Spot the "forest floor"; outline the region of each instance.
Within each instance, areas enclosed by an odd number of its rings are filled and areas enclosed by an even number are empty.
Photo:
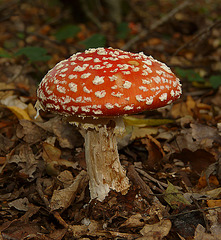
[[[120,239],[161,239],[174,240],[178,239],[215,240],[221,239],[221,20],[220,15],[221,9],[220,0],[178,1],[166,0],[152,1],[138,0],[122,1],[120,6],[110,6],[111,1],[57,1],[0,0],[0,240],[43,239],[47,240],[56,239]],[[93,47],[110,47],[133,52],[143,52],[167,64],[181,80],[183,92],[182,97],[172,105],[161,109],[133,116],[132,120],[125,119],[127,131],[123,139],[119,141],[120,160],[126,170],[131,186],[127,194],[122,195],[113,191],[101,202],[90,199],[84,152],[84,141],[76,127],[69,124],[57,116],[46,112],[40,112],[40,116],[35,119],[36,90],[43,76],[58,62],[77,52]]]

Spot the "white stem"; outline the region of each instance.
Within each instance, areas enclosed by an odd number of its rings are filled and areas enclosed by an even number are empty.
[[[87,166],[87,170],[89,175],[89,185],[90,189],[91,199],[97,198],[99,201],[103,201],[108,194],[111,189],[121,193],[126,194],[130,185],[129,186],[129,181],[126,176],[126,172],[121,165],[119,158],[117,146],[117,142],[116,135],[113,128],[106,128],[106,125],[105,125],[96,129],[87,129],[85,135],[85,154]]]

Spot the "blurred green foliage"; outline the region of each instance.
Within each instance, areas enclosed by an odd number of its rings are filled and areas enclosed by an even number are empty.
[[[45,48],[39,47],[35,47],[29,46],[20,49],[13,55],[16,56],[14,57],[23,55],[27,57],[30,62],[43,61],[47,61],[51,59],[51,56],[47,55],[47,50]]]
[[[76,25],[70,25],[72,24],[64,26],[60,28],[59,28],[55,34],[55,36],[58,41],[62,41],[68,38],[72,37],[76,37],[77,33],[80,32],[80,27]]]
[[[129,27],[127,22],[123,22],[119,24],[118,23],[117,30],[117,38],[120,39],[126,39],[130,31]]]
[[[86,49],[89,48],[91,48],[104,47],[106,42],[106,38],[105,35],[101,34],[93,34],[92,36],[84,40],[79,42],[80,44],[84,45]]]
[[[213,75],[208,78],[204,78],[200,76],[197,72],[191,69],[186,69],[176,68],[175,70],[176,72],[179,76],[181,78],[187,79],[188,81],[193,83],[193,85],[200,87],[211,87],[215,89],[221,86],[221,75]]]

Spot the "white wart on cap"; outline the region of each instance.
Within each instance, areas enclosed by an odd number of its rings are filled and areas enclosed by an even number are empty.
[[[37,94],[40,105],[44,110],[58,112],[65,115],[76,115],[81,117],[90,116],[96,117],[105,116],[117,116],[142,112],[148,110],[155,109],[169,104],[180,97],[181,93],[181,85],[179,80],[165,64],[158,61],[141,53],[133,53],[111,48],[96,48],[87,50],[81,53],[76,53],[66,60],[62,61],[46,74],[39,86]]]

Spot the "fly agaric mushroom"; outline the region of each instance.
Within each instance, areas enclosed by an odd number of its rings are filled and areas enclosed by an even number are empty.
[[[59,113],[68,117],[72,116],[74,122],[78,122],[82,133],[85,139],[85,155],[89,180],[90,195],[92,199],[96,198],[102,202],[111,189],[121,193],[126,194],[130,186],[126,173],[120,162],[117,147],[117,135],[122,133],[124,130],[123,116],[158,108],[169,104],[181,96],[181,85],[179,80],[165,64],[158,61],[141,53],[133,53],[111,48],[94,48],[81,53],[76,53],[66,60],[60,62],[46,74],[39,86],[37,93],[38,100],[36,106],[38,111],[41,109]]]

